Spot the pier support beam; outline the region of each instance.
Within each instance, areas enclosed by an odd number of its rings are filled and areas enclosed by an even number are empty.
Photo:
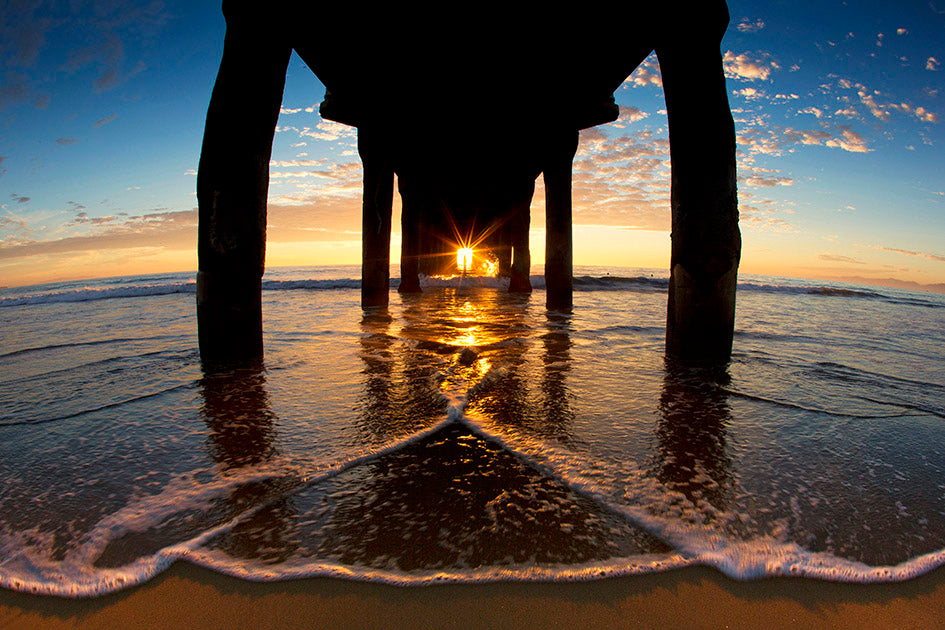
[[[510,276],[509,292],[528,293],[532,292],[530,277],[531,258],[529,240],[530,218],[530,205],[534,189],[534,176],[528,186],[527,194],[520,198],[515,198],[511,203],[511,213],[508,223],[512,256]]]
[[[398,289],[398,293],[420,293],[419,273],[421,222],[426,215],[425,207],[422,201],[422,191],[412,191],[409,179],[399,173],[398,184],[402,202],[402,212],[401,281]]]
[[[393,185],[393,170],[381,136],[370,129],[366,130],[362,127],[358,132],[358,149],[363,165],[362,243],[361,303],[363,308],[389,305],[390,264],[390,249]]]
[[[566,311],[572,308],[573,277],[571,176],[572,172],[572,162],[578,143],[578,131],[568,130],[549,138],[546,156],[543,166],[546,201],[546,243],[545,264],[546,304],[549,309]]]
[[[708,362],[728,361],[731,353],[735,313],[735,295],[741,246],[737,207],[734,126],[728,103],[719,44],[724,27],[718,33],[703,28],[692,34],[687,44],[657,48],[668,114],[672,169],[672,245],[666,333],[666,352],[668,356]]]
[[[197,317],[201,358],[206,362],[255,360],[262,356],[261,280],[265,262],[266,213],[271,150],[291,48],[277,38],[275,28],[247,18],[237,8],[226,13],[227,23],[223,57],[209,105],[198,173],[197,190],[199,223],[198,234]]]

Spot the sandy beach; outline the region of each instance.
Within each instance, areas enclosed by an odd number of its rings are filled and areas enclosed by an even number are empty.
[[[783,578],[736,582],[708,568],[693,568],[652,575],[585,582],[546,584],[516,583],[422,587],[402,587],[329,579],[310,579],[269,583],[246,582],[179,562],[157,578],[141,586],[101,598],[74,600],[35,596],[7,591],[0,592],[0,627],[9,630],[24,628],[243,628],[274,627],[378,628],[383,627],[468,628],[576,627],[773,628],[926,628],[945,627],[945,569],[903,583],[861,585]]]

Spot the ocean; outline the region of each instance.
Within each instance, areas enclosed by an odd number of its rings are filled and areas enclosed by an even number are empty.
[[[573,313],[547,312],[539,274],[533,295],[509,295],[494,278],[427,278],[422,295],[392,296],[389,308],[361,311],[358,266],[269,269],[263,291],[265,361],[257,366],[204,374],[197,347],[193,273],[121,277],[0,290],[0,586],[19,591],[77,597],[103,594],[146,581],[179,560],[252,581],[321,576],[409,585],[448,582],[585,580],[708,565],[738,580],[781,575],[849,582],[908,580],[945,562],[945,295],[818,281],[741,275],[733,356],[728,366],[686,366],[663,358],[667,272],[640,269],[577,267]]]

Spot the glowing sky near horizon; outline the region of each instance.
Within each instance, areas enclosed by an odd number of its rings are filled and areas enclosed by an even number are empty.
[[[731,23],[721,47],[738,139],[740,221],[743,234],[742,272],[892,283],[903,280],[945,291],[945,133],[945,0],[905,2],[754,2],[730,0]],[[0,41],[0,286],[66,279],[196,269],[195,175],[206,109],[221,53],[225,25],[218,5],[169,1],[133,7],[121,2],[3,2]],[[615,94],[622,111],[619,121],[583,132],[574,170],[575,264],[666,267],[669,255],[669,152],[658,66],[653,56]],[[325,89],[295,55],[290,64],[271,165],[268,258],[269,265],[355,263],[360,257],[360,170],[354,129],[319,119],[318,106]],[[541,262],[544,218],[540,179],[532,211],[533,260]],[[584,26],[606,32],[605,15]],[[516,139],[496,137],[497,151]],[[560,96],[567,99],[569,87],[563,76]]]

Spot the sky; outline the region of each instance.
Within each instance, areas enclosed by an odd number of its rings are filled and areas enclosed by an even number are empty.
[[[740,272],[847,281],[945,291],[945,0],[796,0],[728,0],[731,22],[720,47],[737,135],[739,206],[743,245]],[[222,51],[225,24],[218,3],[169,0],[151,2],[0,0],[0,286],[196,269],[196,174],[206,110]],[[659,67],[652,55],[616,90],[620,119],[582,132],[573,175],[575,264],[668,268],[670,243],[669,146]],[[270,165],[267,259],[268,266],[342,264],[360,262],[360,169],[354,129],[318,117],[324,86],[293,53]],[[532,261],[543,260],[543,191],[540,177],[532,209]],[[582,26],[619,37],[620,26],[600,16]],[[399,203],[395,201],[393,260],[399,259]],[[566,99],[569,85],[562,79],[561,96]]]

